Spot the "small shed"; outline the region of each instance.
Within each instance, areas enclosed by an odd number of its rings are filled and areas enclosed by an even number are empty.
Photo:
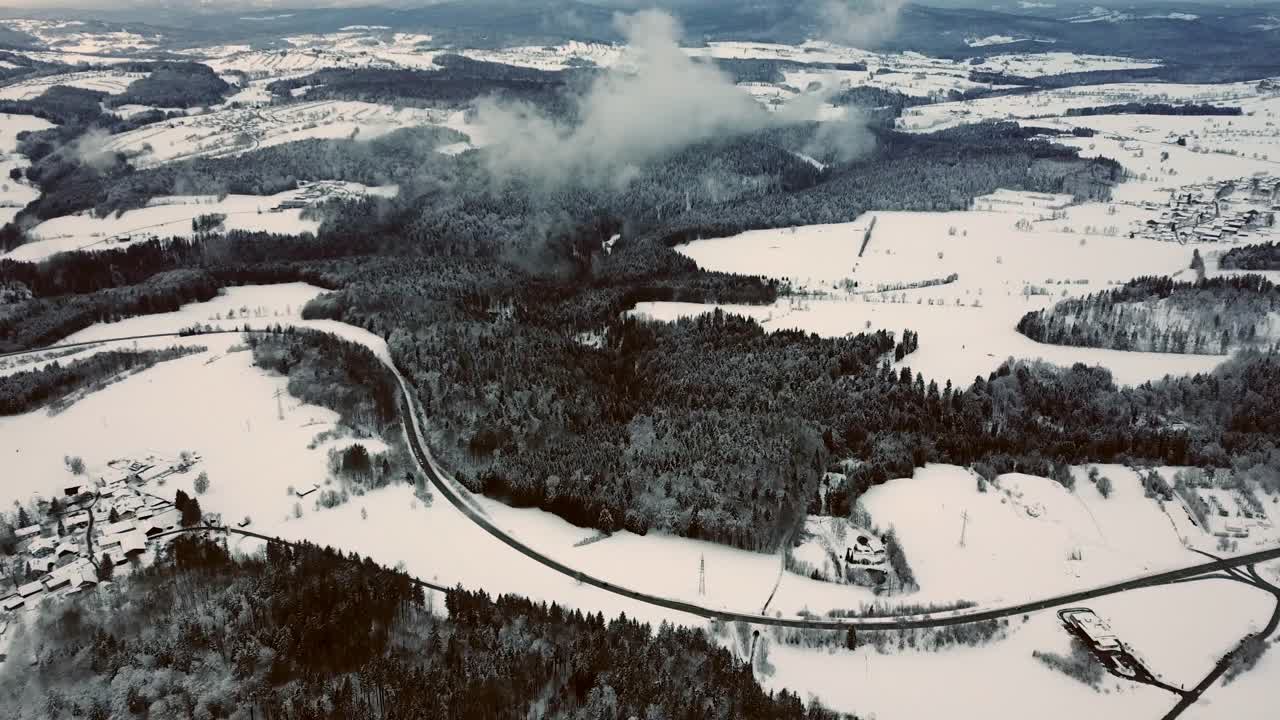
[[[37,524],[17,529],[15,532],[15,537],[20,540],[38,536],[42,530],[41,526]]]
[[[25,603],[24,597],[20,595],[14,595],[4,599],[3,601],[0,601],[0,606],[6,611],[14,611],[22,607]]]

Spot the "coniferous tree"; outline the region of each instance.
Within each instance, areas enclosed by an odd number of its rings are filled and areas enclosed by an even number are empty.
[[[97,577],[100,582],[108,582],[112,580],[114,572],[114,563],[108,553],[104,552],[101,557],[97,570]]]

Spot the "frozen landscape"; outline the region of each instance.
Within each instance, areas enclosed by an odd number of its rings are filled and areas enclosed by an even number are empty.
[[[674,717],[923,720],[939,717],[1269,718],[1280,665],[1280,448],[1280,223],[1280,9],[1194,6],[985,8],[766,2],[748,7],[700,0],[676,8],[623,13],[582,3],[493,8],[463,2],[359,8],[136,8],[80,19],[52,9],[0,18],[0,703],[21,720],[61,717]]]

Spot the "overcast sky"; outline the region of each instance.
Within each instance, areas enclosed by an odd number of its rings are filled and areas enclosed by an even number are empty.
[[[174,11],[201,9],[207,11],[269,11],[275,9],[376,6],[381,7],[421,7],[451,0],[0,0],[0,8],[27,9],[56,9],[89,8],[115,10],[124,10],[159,7]],[[583,0],[589,4],[604,6],[643,7],[648,6],[675,7],[701,4],[710,0]],[[1016,6],[1015,0],[910,0],[923,5],[1010,9]],[[1167,5],[1180,4],[1179,0],[1126,0],[1122,2],[1108,2],[1104,0],[1043,0],[1060,6],[1084,4],[1120,8],[1156,4]],[[1199,0],[1191,4],[1247,7],[1262,4],[1277,4],[1280,0]],[[523,0],[531,5],[539,0]],[[849,0],[855,4],[860,0]]]

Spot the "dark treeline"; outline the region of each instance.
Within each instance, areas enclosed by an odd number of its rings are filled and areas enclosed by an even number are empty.
[[[1258,270],[1263,271],[1280,270],[1280,243],[1273,241],[1261,244],[1233,247],[1221,256],[1219,263],[1220,268],[1226,270]]]
[[[222,101],[224,96],[232,87],[207,65],[196,63],[160,62],[127,64],[119,69],[136,72],[149,72],[148,76],[132,82],[123,93],[110,97],[107,102],[114,107],[131,104],[146,105],[157,107],[182,108],[213,105]]]
[[[986,84],[1023,86],[1008,92],[1017,93],[1039,90],[1118,83],[1136,82],[1211,84],[1253,81],[1273,76],[1277,70],[1273,58],[1264,64],[1251,64],[1234,59],[1229,62],[1166,63],[1156,67],[1083,71],[1033,77],[970,70],[969,77],[972,81]]]
[[[434,147],[466,139],[463,135],[451,129],[438,127],[400,129],[373,140],[308,140],[260,149],[233,157],[217,158],[198,158],[102,179],[95,197],[85,197],[85,209],[92,207],[98,216],[144,206],[153,197],[178,194],[216,195],[229,194],[271,195],[296,188],[299,181],[343,180],[372,186],[407,183],[421,172],[424,157],[429,157]]]
[[[1066,116],[1084,116],[1122,114],[1170,115],[1179,116],[1242,116],[1242,109],[1237,106],[1218,106],[1206,104],[1180,104],[1131,102],[1127,103],[1079,108],[1069,108],[1066,112]]]
[[[714,64],[731,77],[734,83],[752,82],[765,83],[784,83],[786,71],[832,70],[867,71],[867,65],[862,62],[838,63],[809,63],[791,60],[756,58],[714,58]],[[807,88],[796,88],[801,91]]]
[[[397,403],[398,385],[390,370],[365,346],[317,331],[301,331],[290,328],[267,334],[245,333],[245,342],[251,349],[255,365],[289,377],[288,393],[309,403],[329,408],[339,413],[344,423],[374,434],[382,434],[396,421],[398,413]]]
[[[0,695],[14,720],[56,717],[203,717],[256,716],[280,720],[436,718],[594,718],[705,719],[753,718],[790,719],[835,717],[813,702],[808,709],[790,692],[766,693],[754,680],[750,668],[710,640],[702,630],[640,624],[624,617],[613,620],[510,596],[492,597],[459,589],[446,595],[447,618],[432,613],[421,590],[406,576],[359,558],[308,545],[293,548],[271,543],[262,557],[233,558],[222,545],[197,537],[179,537],[153,566],[132,575],[128,593],[108,594],[103,602],[59,602],[36,619],[25,645],[9,648],[11,657],[34,657],[15,665],[0,683]]]
[[[895,90],[873,86],[860,85],[841,90],[830,98],[831,103],[838,106],[853,106],[865,108],[872,108],[889,107],[895,110],[894,115],[900,114],[902,108],[927,104],[931,101],[924,97],[905,94]]]
[[[0,50],[0,60],[4,61],[7,66],[0,69],[0,81],[7,84],[31,77],[50,74],[67,70],[67,66],[56,63],[43,62],[24,55],[6,50]],[[2,36],[10,30],[6,28],[0,31],[0,42],[3,42]]]
[[[174,347],[165,350],[145,351],[105,351],[64,364],[55,360],[36,370],[21,371],[7,375],[0,384],[0,415],[14,415],[28,412],[49,403],[53,403],[74,393],[127,371],[143,369],[165,361],[178,358],[203,350],[203,348]]]
[[[1224,354],[1241,345],[1267,344],[1271,342],[1269,315],[1280,308],[1280,288],[1260,276],[1247,275],[1236,277],[1219,277],[1191,282],[1177,282],[1167,277],[1143,277],[1127,282],[1123,286],[1082,297],[1061,300],[1051,308],[1027,313],[1019,322],[1017,330],[1033,340],[1054,344],[1156,352],[1207,354]]]
[[[132,171],[123,155],[104,151],[101,146],[107,133],[124,132],[171,116],[155,110],[124,119],[101,112],[105,93],[55,85],[33,100],[0,101],[0,112],[31,114],[58,124],[42,131],[18,133],[17,151],[32,161],[21,175],[41,190],[43,194],[18,213],[14,221],[0,230],[0,250],[8,250],[25,240],[17,228],[27,223],[64,215],[92,206],[91,200],[112,177],[119,177]],[[86,138],[91,129],[102,134]]]
[[[910,136],[872,129],[876,140],[875,152],[821,176],[822,182],[787,193],[771,193],[752,203],[712,204],[695,207],[666,223],[661,232],[666,242],[676,244],[699,238],[723,236],[761,227],[780,227],[850,221],[869,209],[934,211],[965,209],[974,197],[998,187],[1071,194],[1081,199],[1105,199],[1122,174],[1119,164],[1105,158],[1083,162],[1073,150],[1047,142],[1026,139],[1037,132],[1006,123],[967,126],[923,136]]]
[[[409,70],[366,68],[354,69],[326,69],[303,77],[274,81],[267,88],[277,97],[288,98],[292,89],[310,85],[307,99],[360,100],[370,102],[437,107],[460,107],[481,97],[494,96],[502,99],[527,101],[561,117],[571,117],[576,108],[570,90],[583,87],[598,71],[584,67],[550,71],[475,60],[457,55],[439,55],[433,61],[439,68],[432,70]]]
[[[287,376],[289,394],[312,404],[328,408],[338,413],[342,423],[356,438],[381,437],[388,447],[387,451],[372,455],[362,443],[354,443],[341,450],[330,450],[330,473],[339,483],[337,489],[321,489],[317,502],[320,507],[333,507],[367,491],[399,481],[414,485],[417,497],[425,503],[431,503],[431,493],[404,440],[397,401],[400,387],[394,375],[369,348],[328,333],[277,327],[270,333],[245,333],[244,340],[251,350],[255,365]]]
[[[183,304],[211,299],[217,295],[220,282],[203,270],[173,270],[155,274],[137,284],[99,290],[85,294],[33,299],[0,307],[0,353],[44,346],[98,322],[111,322],[131,316],[176,311]]]

